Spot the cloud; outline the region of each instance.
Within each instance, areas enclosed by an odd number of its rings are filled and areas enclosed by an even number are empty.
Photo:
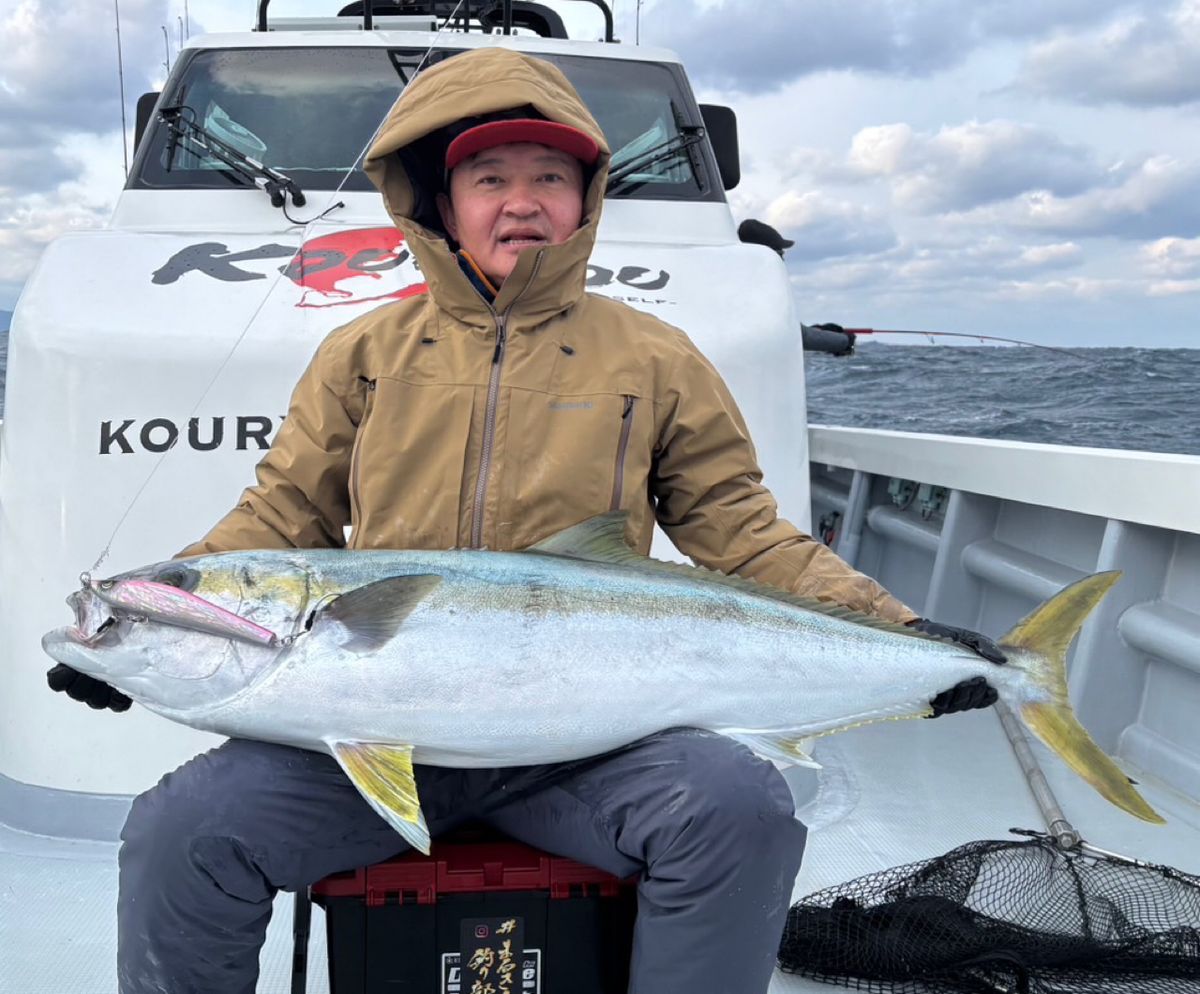
[[[42,135],[66,130],[104,133],[119,127],[120,109],[115,24],[112,5],[51,3],[44,0],[20,0],[0,22],[0,50],[5,54],[0,70],[0,118],[6,125]],[[153,89],[163,48],[160,25],[175,21],[168,16],[166,0],[125,0],[121,5],[121,38],[127,102],[131,107],[139,93]]]
[[[18,194],[27,190],[50,188],[70,178],[77,167],[64,160],[38,136],[37,144],[24,144],[31,140],[28,132],[0,123],[0,196]]]
[[[42,0],[19,0],[0,21],[0,50],[6,54],[0,68],[0,196],[53,191],[78,171],[79,163],[66,160],[61,155],[64,138],[72,134],[120,134],[121,118],[117,64],[115,22],[111,7],[47,3]],[[141,92],[152,89],[162,44],[160,24],[167,22],[166,0],[125,0],[121,8],[122,44],[128,110]]]
[[[1191,280],[1170,280],[1153,283],[1148,289],[1148,295],[1154,297],[1166,297],[1194,293],[1200,293],[1200,278]]]
[[[1200,238],[1186,239],[1172,237],[1157,240],[1141,247],[1141,255],[1145,270],[1153,280],[1148,289],[1149,296],[1163,297],[1200,292]]]
[[[1021,3],[1010,0],[994,0],[972,5],[977,33],[985,39],[999,35],[1011,38],[1024,38],[1037,37],[1055,29],[1076,29],[1105,17],[1115,10],[1130,7],[1130,0],[1046,0]],[[1152,4],[1160,0],[1143,0]]]
[[[1009,268],[1056,269],[1071,267],[1078,264],[1083,259],[1083,252],[1080,246],[1073,242],[1067,242],[1027,247],[1022,250],[1016,259],[1009,266]]]
[[[999,223],[1065,237],[1111,237],[1142,240],[1169,237],[1191,238],[1200,235],[1200,162],[1158,154],[1133,165],[1111,169],[1109,182],[1074,196],[1060,196],[1044,191],[1030,192],[1009,203],[973,212],[964,219],[977,224]]]
[[[1142,247],[1142,256],[1148,271],[1158,276],[1200,276],[1200,238],[1184,239],[1176,237],[1169,237],[1157,240]]]
[[[0,301],[11,301],[45,244],[65,231],[100,225],[108,215],[122,186],[121,118],[115,24],[112,4],[59,4],[36,0],[18,0],[0,14],[0,49],[5,55],[0,67]],[[164,47],[160,25],[169,22],[166,0],[121,0],[121,33],[126,99],[131,129],[133,104],[140,93],[154,88]]]
[[[789,180],[798,185],[807,176],[819,183],[846,184],[885,183],[896,207],[920,216],[941,215],[957,227],[991,231],[997,226],[1035,231],[1062,239],[1109,236],[1124,239],[1189,238],[1200,234],[1200,159],[1161,154],[1124,162],[1105,163],[1087,146],[1062,140],[1046,128],[1004,120],[943,127],[935,133],[917,131],[905,122],[869,127],[856,132],[843,159],[815,150],[794,151],[788,161],[797,171]]]
[[[1124,279],[1110,279],[1079,276],[1056,280],[1017,280],[998,284],[991,293],[994,297],[1001,300],[1018,301],[1036,301],[1069,298],[1095,300],[1121,293],[1128,293],[1134,290],[1134,282]]]
[[[789,257],[811,260],[852,255],[874,254],[896,246],[896,237],[886,218],[866,206],[832,199],[814,190],[800,194],[788,191],[772,200],[764,210],[764,220],[795,241],[796,245],[787,251]]]
[[[119,134],[111,133],[100,137],[78,134],[64,138],[48,152],[67,178],[44,191],[6,195],[0,191],[0,288],[6,292],[5,300],[15,295],[15,289],[24,281],[41,251],[49,242],[66,232],[101,227],[110,214],[122,182]]]
[[[1076,266],[1084,259],[1081,247],[1073,243],[1021,246],[1000,235],[949,238],[935,236],[919,243],[901,239],[884,251],[861,258],[830,258],[814,260],[794,269],[793,284],[807,294],[868,288],[873,292],[939,299],[946,295],[998,293],[1002,288],[1007,295],[1040,293],[1062,295],[1067,287],[1080,294],[1086,276],[1047,280],[1044,274]],[[1037,292],[1036,287],[1052,287]]]
[[[939,18],[937,12],[952,9],[947,0],[916,3],[863,0],[850,5],[839,0],[775,0],[768,4],[729,2],[697,10],[692,0],[666,0],[653,8],[653,25],[661,28],[661,42],[681,52],[696,78],[721,87],[744,92],[759,92],[776,88],[807,73],[829,69],[862,69],[884,71],[923,71],[951,63],[958,58],[952,40],[955,17]],[[651,20],[643,13],[643,38],[652,36]]]
[[[1076,27],[1093,22],[1121,4],[1119,0],[1058,0],[1054,3],[1005,0],[875,0],[774,0],[765,4],[752,0],[727,0],[698,7],[694,0],[663,0],[642,14],[642,40],[671,47],[683,54],[695,79],[745,93],[776,89],[806,74],[830,70],[857,70],[921,77],[957,64],[976,48],[993,42],[998,37],[1033,37],[1055,27]]]
[[[883,177],[890,183],[896,205],[924,215],[964,210],[1013,197],[1033,189],[1065,196],[1085,190],[1102,179],[1105,173],[1092,151],[1081,145],[1067,143],[1048,130],[1032,125],[1002,119],[943,127],[937,133],[917,132],[905,123],[864,128],[853,137],[845,165],[850,173],[866,177]]]
[[[1116,103],[1137,106],[1173,106],[1200,102],[1200,0],[1182,0],[1170,7],[1165,4],[1148,5],[1141,11],[1123,14],[1099,29],[1080,34],[1062,34],[1035,45],[1027,55],[1017,81],[1027,91],[1092,104]]]

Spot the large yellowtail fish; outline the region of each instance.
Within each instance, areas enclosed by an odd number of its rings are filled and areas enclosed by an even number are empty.
[[[111,684],[152,711],[195,728],[329,752],[376,810],[416,848],[427,852],[429,841],[412,772],[413,763],[460,767],[501,767],[569,761],[603,753],[667,728],[694,727],[726,734],[766,757],[810,764],[805,740],[872,721],[927,714],[929,698],[969,677],[983,675],[1032,731],[1110,802],[1146,821],[1162,821],[1077,721],[1068,701],[1064,670],[1066,649],[1088,613],[1117,579],[1117,573],[1097,573],[1070,586],[1029,615],[1000,641],[1010,662],[997,666],[963,648],[880,620],[801,598],[743,579],[642,557],[625,544],[623,514],[590,519],[521,553],[474,551],[269,551],[230,553],[172,561],[86,584],[69,598],[77,624],[46,634],[42,644],[52,658]]]

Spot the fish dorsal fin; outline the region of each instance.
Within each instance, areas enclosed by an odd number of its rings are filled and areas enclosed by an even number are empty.
[[[618,511],[607,513],[587,519],[531,546],[526,551],[541,553],[589,561],[634,564],[648,560],[629,545],[625,537],[628,512]]]
[[[425,854],[430,851],[430,835],[421,809],[412,763],[412,746],[407,744],[327,739],[326,744],[344,772],[375,811],[382,817],[414,848]]]
[[[414,574],[393,577],[373,582],[340,595],[315,612],[312,628],[333,621],[344,627],[351,635],[344,647],[355,652],[375,651],[391,639],[418,604],[441,583],[442,577],[436,574]]]
[[[671,575],[728,587],[747,593],[787,603],[799,608],[865,626],[924,640],[946,641],[899,624],[836,604],[802,596],[756,580],[696,566],[657,560],[643,555],[629,546],[625,538],[625,527],[629,512],[616,511],[589,518],[530,547],[524,551],[567,557],[586,561],[621,564],[664,576]]]

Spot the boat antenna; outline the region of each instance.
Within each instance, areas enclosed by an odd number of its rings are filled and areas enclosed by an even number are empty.
[[[170,60],[169,37],[166,26],[164,25],[160,25],[163,34],[164,40],[165,57],[164,64],[164,69],[169,75],[170,69]]]
[[[128,156],[128,147],[123,73],[123,64],[120,29],[119,0],[113,0],[116,26],[116,37],[118,64],[119,94],[120,106],[124,172],[127,177],[129,171]]]
[[[640,19],[643,0],[636,0],[635,25],[635,46],[640,44]]]
[[[842,328],[845,332],[856,336],[863,335],[886,335],[890,334],[919,335],[928,337],[933,345],[933,339],[937,337],[958,338],[997,342],[1042,349],[1072,358],[1090,361],[1101,361],[1098,357],[1087,356],[1064,349],[1026,340],[991,335],[940,331],[860,328]]]

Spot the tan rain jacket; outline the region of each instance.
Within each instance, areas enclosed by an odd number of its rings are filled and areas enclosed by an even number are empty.
[[[647,553],[655,520],[694,562],[903,622],[916,616],[879,586],[781,518],[761,475],[744,421],[721,378],[682,331],[620,303],[584,292],[585,274],[603,198],[609,154],[602,132],[565,77],[551,64],[497,47],[453,57],[419,74],[391,111],[365,163],[429,284],[428,295],[383,306],[337,330],[322,343],[294,392],[286,419],[239,505],[184,554],[278,547],[521,549],[590,516],[621,508],[630,514],[629,539]],[[595,136],[604,153],[586,192],[582,227],[562,245],[525,251],[491,305],[470,285],[442,233],[415,222],[414,214],[429,218],[430,192],[415,186],[397,150],[456,120],[525,105]]]

